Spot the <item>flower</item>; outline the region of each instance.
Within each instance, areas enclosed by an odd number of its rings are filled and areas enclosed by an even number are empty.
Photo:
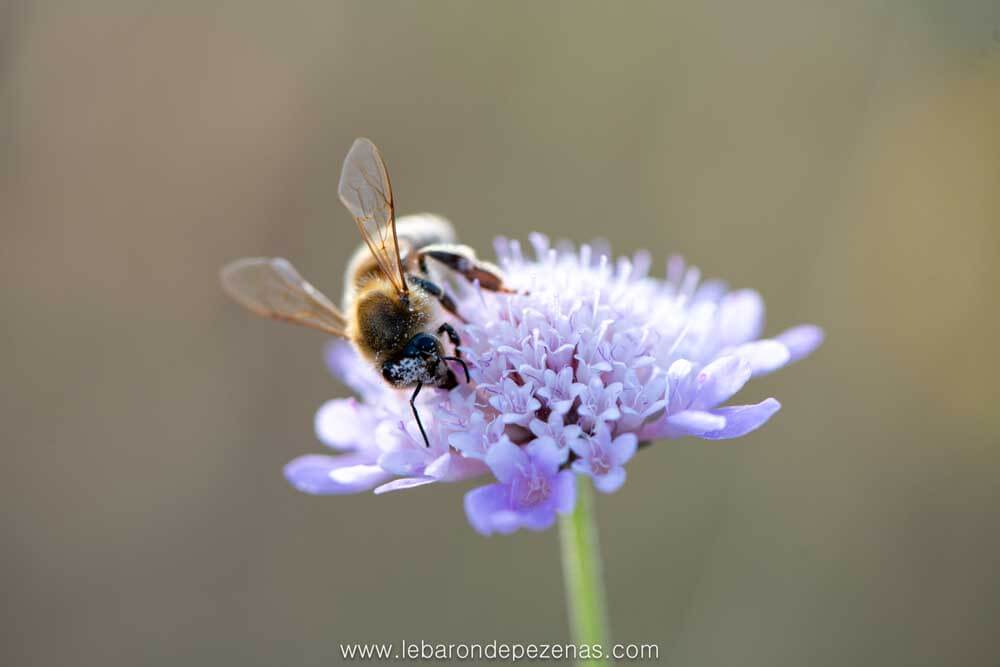
[[[701,281],[699,272],[676,257],[669,260],[665,280],[650,277],[651,258],[646,252],[612,262],[606,249],[595,245],[553,247],[545,236],[532,234],[533,257],[526,257],[517,241],[497,240],[498,261],[514,294],[498,294],[457,279],[451,282],[454,299],[467,322],[455,324],[472,381],[449,390],[424,390],[416,401],[430,442],[426,447],[410,411],[409,392],[393,389],[343,341],[329,345],[327,365],[358,397],[328,401],[316,414],[316,436],[339,455],[306,455],[287,464],[285,475],[298,490],[315,494],[339,494],[370,490],[380,493],[491,474],[496,481],[467,492],[464,505],[469,522],[481,534],[545,529],[574,506],[576,474],[589,476],[598,490],[609,494],[624,485],[625,468],[642,443],[685,436],[714,440],[740,437],[764,425],[781,407],[774,398],[743,405],[727,404],[748,381],[809,355],[823,340],[820,328],[804,324],[771,338],[762,338],[764,306],[757,291],[730,291],[719,281]]]
[[[611,493],[618,490],[624,483],[626,475],[624,464],[628,462],[637,451],[638,440],[635,433],[625,433],[612,440],[611,431],[607,426],[602,424],[593,435],[577,438],[569,447],[579,457],[572,465],[572,470],[592,477],[597,489],[605,493]]]
[[[534,530],[544,530],[554,523],[557,511],[564,513],[572,510],[575,499],[575,487],[572,472],[559,469],[568,457],[568,450],[560,447],[550,438],[538,438],[521,448],[506,440],[496,443],[487,454],[487,463],[499,482],[474,489],[465,496],[465,508],[469,520],[477,531],[486,536],[494,532],[510,533],[522,527]]]

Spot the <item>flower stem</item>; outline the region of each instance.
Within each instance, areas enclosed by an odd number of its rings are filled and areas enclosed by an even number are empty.
[[[581,652],[588,650],[581,645],[597,646],[601,651],[609,651],[609,626],[606,608],[598,534],[594,514],[593,490],[590,479],[582,475],[577,475],[577,500],[574,512],[560,517],[560,539],[563,569],[572,640]],[[593,667],[612,665],[610,657],[596,660],[578,660],[577,664]]]

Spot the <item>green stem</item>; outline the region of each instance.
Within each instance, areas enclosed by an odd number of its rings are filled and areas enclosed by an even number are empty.
[[[606,609],[601,560],[594,510],[592,483],[588,477],[577,475],[577,499],[574,511],[570,514],[560,517],[560,542],[572,641],[578,646],[578,650],[585,650],[581,645],[597,645],[602,651],[610,651],[608,617]],[[612,665],[608,657],[600,660],[579,660],[577,664],[592,667]]]

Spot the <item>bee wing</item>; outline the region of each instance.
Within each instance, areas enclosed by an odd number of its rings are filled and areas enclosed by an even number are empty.
[[[380,271],[399,293],[408,291],[396,231],[393,196],[389,176],[377,147],[368,139],[360,138],[355,140],[344,162],[338,190],[340,199],[355,218],[361,235],[376,261]]]
[[[259,315],[316,329],[347,339],[347,322],[344,316],[327,298],[300,275],[290,262],[281,258],[243,258],[227,264],[219,273],[223,288],[230,296],[246,308]]]

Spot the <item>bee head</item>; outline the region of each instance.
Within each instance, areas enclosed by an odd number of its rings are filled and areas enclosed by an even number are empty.
[[[382,367],[383,377],[391,384],[397,386],[411,386],[419,382],[430,384],[438,384],[449,371],[447,367],[442,361],[443,351],[439,339],[430,333],[418,333],[410,339],[399,355],[385,362]]]

